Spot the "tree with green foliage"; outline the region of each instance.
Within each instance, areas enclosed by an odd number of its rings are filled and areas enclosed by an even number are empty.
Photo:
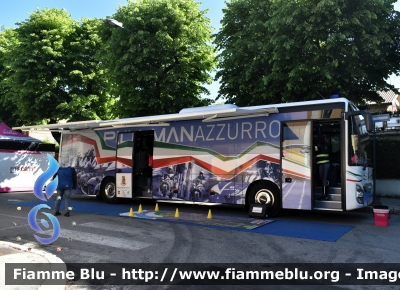
[[[102,65],[94,56],[101,45],[101,40],[97,33],[98,27],[103,21],[94,19],[90,20],[84,19],[80,22],[74,21],[64,9],[46,9],[34,11],[26,21],[19,23],[19,27],[15,29],[15,36],[18,42],[8,51],[7,64],[12,71],[8,84],[10,89],[6,94],[6,99],[13,102],[18,108],[19,117],[23,124],[54,123],[63,119],[76,121],[92,119],[108,119],[112,117],[112,108],[114,100],[107,94],[107,83]]]
[[[219,62],[216,79],[220,79],[221,85],[218,98],[224,98],[230,103],[234,103],[240,106],[319,99],[337,93],[359,104],[369,101],[382,101],[377,92],[396,89],[385,81],[391,74],[400,74],[400,15],[392,8],[396,0],[274,0],[233,0],[227,3],[222,22],[222,29],[215,35],[215,42],[220,53],[217,58]]]
[[[12,126],[19,124],[20,121],[18,113],[18,109],[12,100],[7,99],[6,95],[12,88],[9,83],[12,72],[9,66],[7,66],[7,60],[10,49],[14,46],[16,42],[15,35],[15,31],[12,29],[5,29],[3,26],[0,31],[0,120],[6,123],[7,125]]]
[[[112,89],[112,94],[118,98],[117,111],[120,117],[129,117],[171,113],[175,113],[185,107],[204,106],[210,104],[212,100],[199,98],[201,94],[210,94],[202,84],[211,82],[211,77],[209,73],[215,65],[214,49],[211,43],[211,36],[212,30],[209,19],[205,15],[208,11],[200,11],[194,0],[181,1],[177,0],[140,0],[128,2],[127,6],[120,6],[118,10],[112,17],[122,23],[126,30],[108,26],[103,30],[104,48],[101,52],[101,58],[109,69],[108,76]]]

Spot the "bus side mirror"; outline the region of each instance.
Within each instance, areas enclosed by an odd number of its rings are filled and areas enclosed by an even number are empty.
[[[367,131],[369,132],[373,132],[375,128],[374,129],[375,124],[373,120],[372,115],[366,111],[361,111],[365,113],[361,114],[363,115]]]
[[[350,112],[345,112],[344,116],[345,120],[348,120],[350,116],[358,115],[362,115],[364,119],[366,130],[369,132],[373,132],[374,130],[374,122],[371,114],[366,111],[354,111]]]

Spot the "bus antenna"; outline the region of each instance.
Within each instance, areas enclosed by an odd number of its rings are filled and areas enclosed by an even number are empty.
[[[324,95],[322,95],[317,91],[318,94],[324,99],[326,99],[322,96]]]

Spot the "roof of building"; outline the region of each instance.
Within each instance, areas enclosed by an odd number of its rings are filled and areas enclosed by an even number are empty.
[[[391,91],[378,91],[378,94],[382,97],[383,101],[382,105],[383,104],[387,104],[387,103],[391,104],[393,100],[397,98],[399,96],[396,93],[390,90]],[[367,104],[376,104],[376,102],[367,102]]]

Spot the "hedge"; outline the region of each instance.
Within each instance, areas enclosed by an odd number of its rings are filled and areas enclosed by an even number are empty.
[[[380,138],[376,137],[376,179],[400,179],[400,139],[388,138]],[[369,157],[372,152],[373,142],[372,138],[368,151]]]

